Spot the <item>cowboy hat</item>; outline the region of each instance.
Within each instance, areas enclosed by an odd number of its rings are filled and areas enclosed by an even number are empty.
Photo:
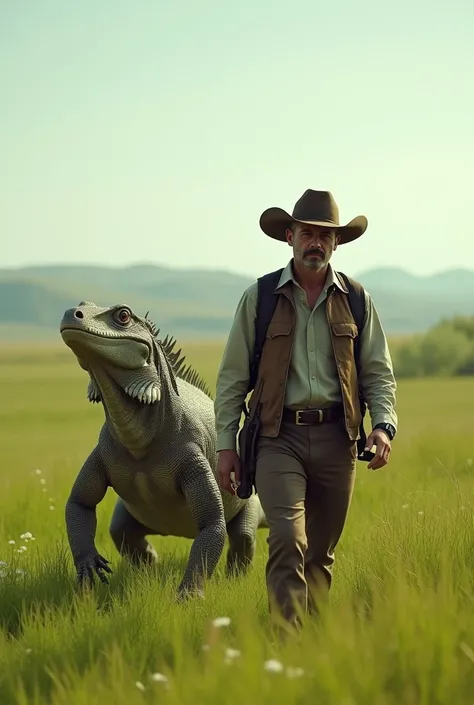
[[[367,218],[361,215],[354,218],[346,225],[339,225],[339,212],[338,207],[331,193],[327,191],[319,191],[308,189],[296,203],[291,215],[281,208],[272,207],[265,210],[260,217],[260,227],[269,237],[286,242],[286,236],[285,232],[292,222],[333,228],[339,236],[339,244],[344,244],[355,240],[365,232],[368,224]]]

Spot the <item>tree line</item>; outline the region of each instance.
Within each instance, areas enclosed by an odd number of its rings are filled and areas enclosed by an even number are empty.
[[[395,341],[391,348],[395,373],[398,378],[437,376],[453,376],[474,375],[474,316],[456,316],[449,319],[444,319],[423,334],[417,334],[401,341]]]

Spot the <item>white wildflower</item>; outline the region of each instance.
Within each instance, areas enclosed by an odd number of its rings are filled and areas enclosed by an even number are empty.
[[[283,667],[282,663],[274,659],[271,659],[264,662],[264,669],[270,672],[275,672],[275,673],[283,671]]]
[[[4,567],[8,566],[8,563],[4,561],[0,561],[0,566],[3,566],[1,567],[6,566]]]
[[[142,691],[146,690],[145,689],[145,686],[139,681],[138,680],[135,684],[138,689]]]
[[[228,617],[218,617],[213,620],[213,626],[214,626],[218,628],[222,627],[229,626],[232,620]]]
[[[403,506],[402,504],[402,509],[405,509],[409,507],[409,504],[404,504]]]
[[[42,474],[42,471],[38,468],[36,469],[35,470],[35,474],[40,475]]]
[[[241,653],[239,650],[231,648],[226,648],[226,656],[230,658],[237,658]]]
[[[228,664],[232,663],[235,659],[239,657],[241,653],[240,651],[232,648],[226,648],[224,661],[227,665]]]
[[[31,648],[27,648],[26,650],[26,654],[30,654],[32,653],[32,649]]]
[[[154,682],[168,683],[168,678],[164,674],[157,672],[152,674],[151,673],[150,679]]]
[[[46,484],[46,480],[43,478],[40,479],[40,484],[44,485]]]
[[[15,540],[9,540],[8,543],[10,545],[15,545],[16,541],[15,543]]]
[[[300,667],[288,667],[286,671],[286,674],[288,678],[295,678],[300,677],[304,675],[304,670]]]
[[[55,507],[52,505],[50,505],[49,508],[52,512],[53,511],[55,510]]]
[[[424,514],[424,512],[422,511],[418,511],[418,515],[423,516]]]

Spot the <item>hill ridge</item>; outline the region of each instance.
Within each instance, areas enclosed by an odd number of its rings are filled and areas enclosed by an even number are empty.
[[[178,338],[225,337],[231,325],[235,310],[244,290],[255,281],[255,277],[220,269],[192,268],[174,268],[156,263],[134,262],[123,266],[96,264],[49,264],[0,269],[0,336],[3,340],[20,335],[22,330],[56,331],[64,310],[84,299],[92,300],[101,305],[127,303],[143,315],[147,310],[161,328]],[[474,271],[466,268],[453,268],[436,274],[418,275],[397,267],[379,267],[351,275],[365,286],[373,298],[385,330],[390,335],[407,334],[426,330],[441,319],[458,314],[474,316]]]

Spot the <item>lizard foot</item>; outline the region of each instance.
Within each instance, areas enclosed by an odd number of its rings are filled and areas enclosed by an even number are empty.
[[[77,575],[78,583],[82,586],[86,584],[90,586],[94,585],[94,574],[96,573],[102,583],[108,583],[109,581],[104,571],[110,574],[113,571],[108,567],[109,561],[98,554],[96,554],[77,563]]]
[[[198,586],[192,585],[181,584],[178,589],[176,595],[176,602],[184,602],[194,597],[204,599],[205,595],[204,590]]]

